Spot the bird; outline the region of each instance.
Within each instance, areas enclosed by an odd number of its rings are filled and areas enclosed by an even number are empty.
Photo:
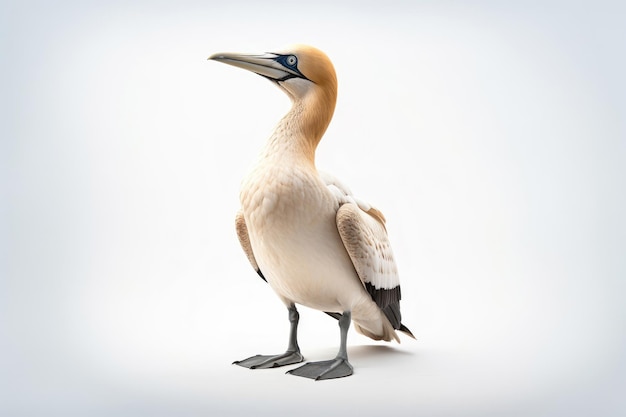
[[[257,355],[232,363],[251,369],[263,369],[296,364],[304,361],[297,339],[299,316],[297,304],[321,311],[338,320],[340,335],[339,351],[334,359],[304,364],[286,373],[316,380],[334,379],[353,375],[354,369],[347,355],[347,334],[352,322],[357,332],[376,340],[401,342],[397,330],[415,339],[411,331],[401,322],[400,303],[401,295],[398,271],[386,229],[386,220],[381,211],[353,195],[349,188],[337,178],[316,168],[315,159],[316,149],[332,119],[336,105],[338,84],[334,66],[326,54],[313,46],[297,44],[269,53],[252,54],[232,53],[214,53],[208,59],[251,71],[271,81],[291,99],[291,108],[279,122],[260,152],[248,175],[240,183],[240,208],[235,217],[235,227],[240,244],[252,268],[270,286],[287,308],[290,327],[287,349],[283,354]]]

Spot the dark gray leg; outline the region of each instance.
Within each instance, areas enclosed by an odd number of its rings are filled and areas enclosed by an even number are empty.
[[[347,335],[351,320],[351,312],[344,312],[339,320],[340,334],[340,346],[339,351],[335,359],[329,361],[311,362],[286,373],[318,380],[338,378],[353,375],[353,368],[348,361],[347,352]]]
[[[299,318],[299,314],[294,304],[288,308],[289,312],[290,332],[287,351],[285,353],[276,355],[258,355],[239,361],[232,362],[235,364],[252,369],[261,369],[278,367],[302,362],[304,359],[301,354],[297,342],[297,329]]]

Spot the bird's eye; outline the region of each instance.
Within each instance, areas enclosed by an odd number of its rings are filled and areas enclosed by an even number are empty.
[[[286,60],[287,64],[291,66],[295,66],[297,62],[297,60],[296,56],[292,55],[291,55],[286,58]]]

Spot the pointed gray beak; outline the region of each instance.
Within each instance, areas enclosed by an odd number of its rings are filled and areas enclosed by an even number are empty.
[[[291,78],[306,78],[296,69],[289,68],[282,64],[279,60],[282,56],[277,54],[271,53],[251,55],[252,54],[224,53],[217,53],[210,56],[208,59],[217,61],[248,70],[275,81],[285,81]]]

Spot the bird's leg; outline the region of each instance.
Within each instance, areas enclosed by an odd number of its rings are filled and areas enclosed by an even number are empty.
[[[297,329],[299,318],[299,314],[294,304],[288,307],[289,312],[290,330],[287,352],[276,355],[256,355],[240,361],[232,362],[235,364],[252,369],[261,369],[278,367],[302,362],[304,359],[300,352],[297,342]]]
[[[354,369],[348,361],[347,350],[347,335],[351,320],[351,313],[348,311],[343,313],[339,320],[340,334],[340,346],[338,354],[334,360],[315,362],[310,362],[293,370],[286,372],[291,374],[318,380],[338,378],[352,375]]]

